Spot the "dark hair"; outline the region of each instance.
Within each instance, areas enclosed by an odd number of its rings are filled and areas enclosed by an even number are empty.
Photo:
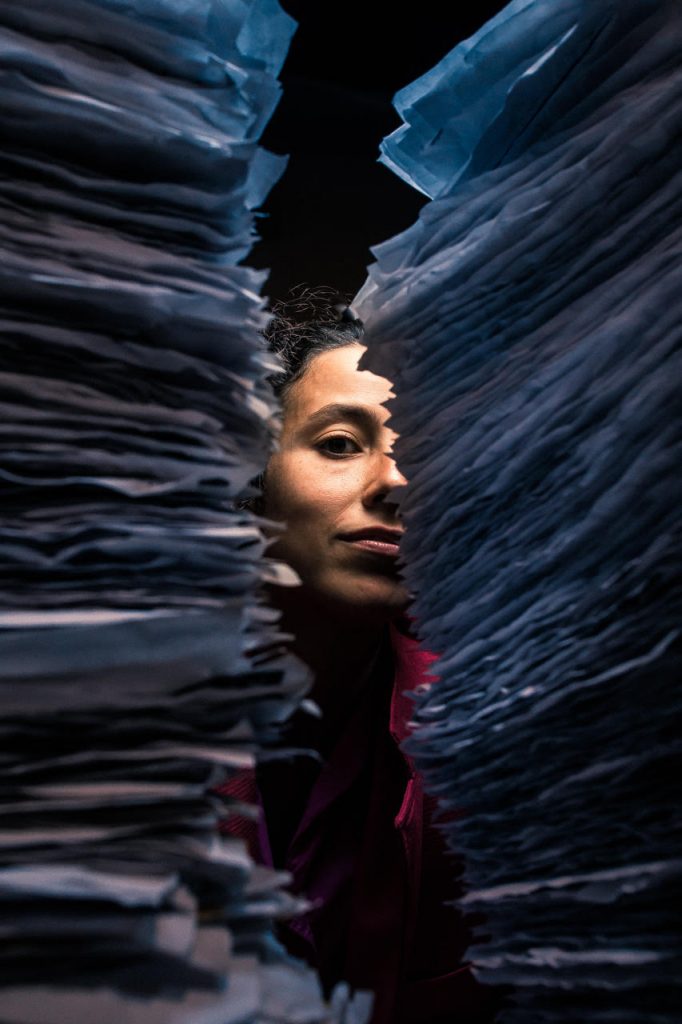
[[[272,310],[273,316],[264,332],[269,350],[279,356],[282,367],[281,371],[271,375],[268,379],[275,393],[284,404],[290,387],[305,374],[310,362],[317,354],[361,341],[363,334],[363,325],[342,296],[335,290],[325,287],[311,288],[306,285],[300,285],[290,291],[288,299],[274,303]],[[264,514],[265,471],[250,483],[261,493],[238,499],[237,508],[249,510],[259,515]]]
[[[273,307],[273,317],[264,333],[269,349],[280,357],[283,367],[281,372],[272,375],[269,379],[276,394],[285,400],[292,385],[304,375],[312,358],[320,353],[361,341],[363,337],[363,325],[348,305],[346,300],[331,288],[320,287],[315,289],[303,285],[291,290],[289,299],[276,303]]]

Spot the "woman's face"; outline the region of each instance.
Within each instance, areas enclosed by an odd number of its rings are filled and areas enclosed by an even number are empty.
[[[270,550],[273,555],[289,563],[301,577],[305,601],[366,621],[391,618],[405,608],[409,596],[397,573],[398,544],[402,531],[395,505],[385,500],[390,489],[406,483],[390,455],[396,434],[385,425],[389,414],[382,404],[392,395],[390,381],[357,367],[365,348],[357,342],[316,355],[302,378],[293,385],[286,399],[279,451],[271,457],[266,473],[265,510],[269,518],[284,521],[285,531]]]

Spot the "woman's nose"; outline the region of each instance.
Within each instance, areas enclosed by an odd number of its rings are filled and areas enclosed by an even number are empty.
[[[384,452],[379,452],[372,461],[363,499],[365,505],[370,506],[384,500],[387,494],[395,488],[407,485],[407,480],[400,471],[392,455]]]

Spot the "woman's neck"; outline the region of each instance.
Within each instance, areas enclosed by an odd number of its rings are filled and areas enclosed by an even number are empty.
[[[381,622],[366,624],[330,612],[319,605],[312,607],[281,593],[275,595],[275,602],[282,612],[279,629],[294,636],[290,649],[307,664],[313,673],[314,682],[310,696],[320,707],[329,726],[345,721],[357,698],[372,677],[386,641],[387,625]]]

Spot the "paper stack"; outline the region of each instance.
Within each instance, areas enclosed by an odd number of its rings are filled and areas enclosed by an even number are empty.
[[[276,3],[229,0],[5,0],[0,11],[0,72],[2,84],[0,175],[0,478],[2,482],[0,622],[1,786],[0,887],[2,962],[0,1001],[2,1024],[150,1024],[157,1022],[318,1021],[330,1019],[311,973],[282,959],[269,930],[273,916],[292,909],[277,877],[253,866],[241,842],[219,837],[217,820],[245,808],[213,795],[214,786],[248,764],[306,688],[305,677],[279,654],[271,615],[258,604],[257,589],[268,568],[258,523],[234,503],[267,459],[276,414],[265,379],[272,367],[263,350],[262,274],[239,265],[253,239],[253,212],[283,167],[256,145],[279,94],[276,79],[294,24]],[[257,645],[261,651],[257,666],[247,655]]]
[[[575,1021],[662,1024],[679,1020],[682,938],[676,907],[682,878],[679,803],[680,622],[681,258],[682,9],[675,3],[518,0],[396,99],[406,123],[384,146],[385,161],[432,198],[412,228],[375,249],[377,260],[355,306],[368,327],[369,367],[394,379],[397,398],[391,403],[398,464],[410,482],[401,508],[408,528],[403,554],[425,645],[439,654],[439,682],[417,699],[418,729],[411,748],[444,809],[462,813],[443,828],[466,863],[466,910],[483,914],[472,956],[480,978],[515,990],[501,1021],[527,1024]]]

